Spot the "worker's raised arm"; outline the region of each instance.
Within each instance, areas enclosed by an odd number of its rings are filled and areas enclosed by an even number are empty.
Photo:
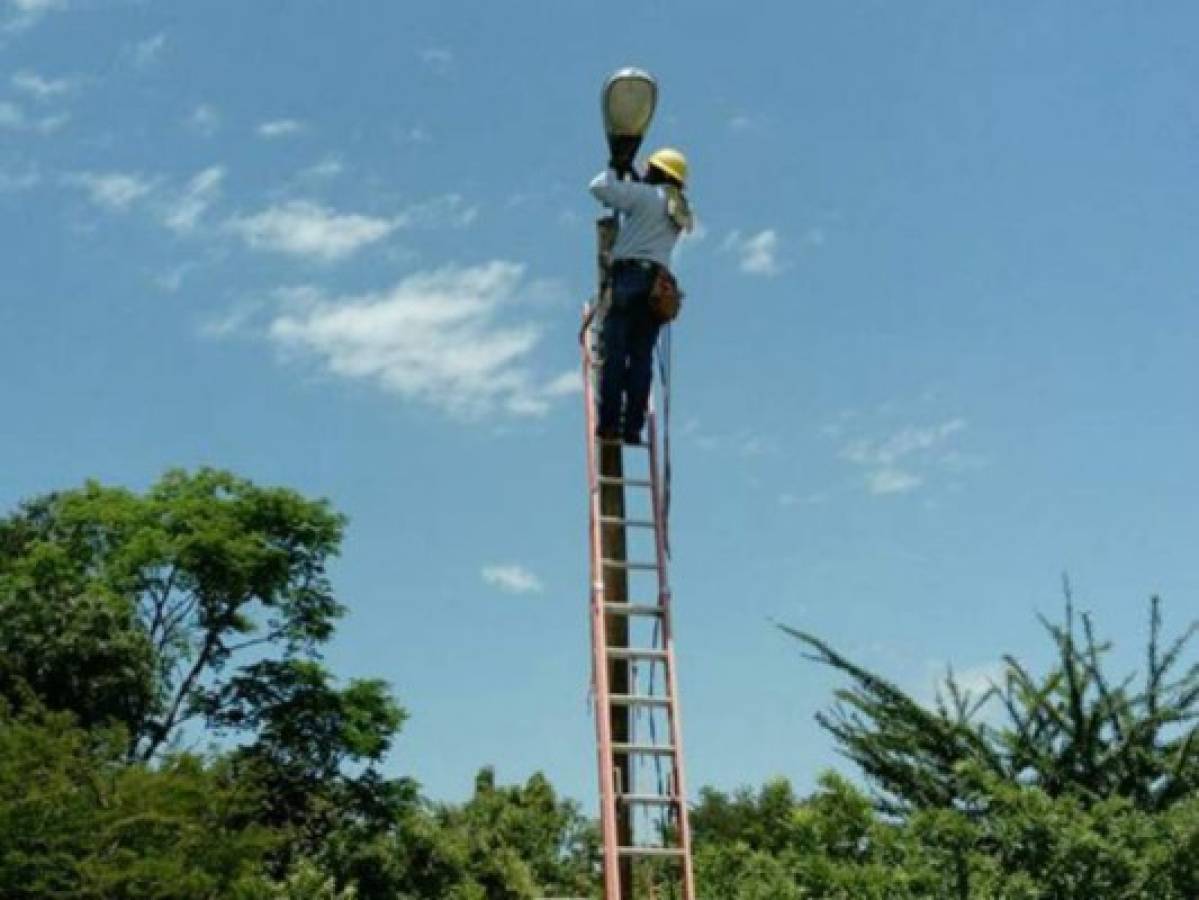
[[[630,211],[636,204],[646,186],[634,181],[623,181],[618,178],[614,169],[609,168],[594,178],[590,185],[590,192],[603,204],[619,211]]]

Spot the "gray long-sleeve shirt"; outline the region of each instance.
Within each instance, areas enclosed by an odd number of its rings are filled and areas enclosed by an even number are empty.
[[[668,198],[664,187],[637,182],[620,180],[611,168],[596,176],[590,184],[590,191],[601,203],[623,214],[612,254],[614,260],[627,259],[642,259],[651,260],[665,267],[670,268],[672,251],[679,237],[680,231],[668,213]]]

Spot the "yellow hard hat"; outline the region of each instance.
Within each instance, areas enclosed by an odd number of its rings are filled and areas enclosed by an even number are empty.
[[[688,164],[684,155],[678,150],[671,148],[663,148],[654,152],[648,159],[648,165],[658,169],[676,180],[681,184],[685,184],[688,176]]]

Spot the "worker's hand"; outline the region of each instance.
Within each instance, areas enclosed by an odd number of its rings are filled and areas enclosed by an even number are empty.
[[[619,176],[626,176],[634,180],[638,180],[636,171],[632,163],[628,162],[619,161],[610,158],[607,166]]]

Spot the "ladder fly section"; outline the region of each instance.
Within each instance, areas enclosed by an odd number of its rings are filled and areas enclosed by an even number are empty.
[[[663,900],[695,900],[671,611],[656,419],[652,406],[648,416],[648,445],[636,446],[595,438],[599,360],[597,327],[590,328],[583,339],[584,399],[586,411],[590,533],[592,673],[595,702],[603,852],[604,900],[634,900],[635,896]]]

